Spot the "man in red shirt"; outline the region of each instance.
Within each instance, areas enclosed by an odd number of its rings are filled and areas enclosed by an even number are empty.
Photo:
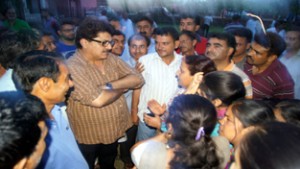
[[[197,19],[196,17],[189,15],[185,15],[181,17],[180,22],[179,28],[181,32],[182,31],[185,30],[190,31],[194,33],[196,33],[196,31],[200,29],[200,23]],[[197,42],[195,46],[195,51],[200,55],[205,53],[206,47],[207,39],[197,34],[196,39],[197,37]],[[176,53],[180,53],[180,49],[177,49]]]
[[[283,99],[294,99],[294,84],[293,80],[285,66],[277,59],[285,49],[286,47],[284,40],[277,34],[271,32],[267,32],[266,35],[256,35],[254,39],[248,52],[247,61],[249,63],[244,66],[244,71],[249,77],[252,82],[253,92],[253,99],[268,99],[272,98]]]

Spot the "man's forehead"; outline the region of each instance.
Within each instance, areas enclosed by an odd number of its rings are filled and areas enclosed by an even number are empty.
[[[192,18],[183,18],[179,21],[182,22],[194,22],[194,19]]]
[[[75,25],[74,24],[70,24],[69,23],[61,25],[63,28],[68,27],[75,27]]]
[[[227,44],[226,40],[215,38],[210,38],[209,37],[208,42],[213,43],[211,42],[216,43],[222,43],[223,45],[223,43],[226,44]]]
[[[137,25],[151,25],[151,23],[149,21],[145,20],[141,20],[137,22]]]
[[[261,45],[254,41],[251,43],[251,47],[256,50],[259,50],[261,52],[266,52],[270,49],[268,48],[267,48]]]
[[[171,35],[167,34],[163,35],[156,35],[156,40],[159,39],[165,40],[169,40],[173,41],[173,39]]]
[[[110,38],[113,36],[108,32],[98,32],[96,36],[95,37],[95,38],[99,37],[100,38],[109,37]]]
[[[122,35],[113,35],[112,38],[115,39],[124,39],[126,38]]]
[[[291,36],[291,37],[295,36],[295,37],[300,35],[300,31],[287,31],[286,34],[286,36]]]
[[[132,44],[136,44],[139,43],[137,44],[144,43],[146,44],[147,43],[145,39],[133,39],[131,42],[131,46]]]

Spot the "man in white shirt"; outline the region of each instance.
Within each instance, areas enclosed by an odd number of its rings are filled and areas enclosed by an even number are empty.
[[[133,96],[132,113],[138,113],[139,123],[137,137],[137,141],[144,140],[153,136],[156,134],[156,129],[147,126],[147,121],[144,121],[144,116],[149,116],[150,112],[147,105],[148,101],[154,99],[161,104],[167,103],[176,92],[178,88],[178,83],[176,77],[176,72],[179,68],[181,63],[181,55],[176,54],[174,50],[178,47],[179,43],[178,38],[178,32],[174,28],[170,27],[166,27],[162,28],[159,28],[156,33],[156,42],[155,46],[156,52],[140,57],[139,62],[144,65],[144,70],[142,74],[145,80],[144,86],[139,90],[135,90]]]
[[[281,56],[279,60],[285,65],[292,78],[294,81],[294,87],[295,99],[300,99],[300,71],[299,67],[300,63],[300,27],[292,26],[291,28],[286,31],[285,39],[286,45],[286,49]]]

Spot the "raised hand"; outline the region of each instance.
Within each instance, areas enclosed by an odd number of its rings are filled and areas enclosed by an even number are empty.
[[[164,113],[166,110],[166,104],[160,105],[156,100],[152,99],[153,100],[148,101],[148,107],[151,111],[153,113],[156,115],[160,116],[160,115],[164,114]]]

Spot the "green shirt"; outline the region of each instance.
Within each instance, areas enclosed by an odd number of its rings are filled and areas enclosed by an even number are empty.
[[[22,20],[18,19],[16,19],[13,25],[10,25],[8,21],[6,19],[3,23],[4,26],[9,28],[15,31],[19,31],[21,29],[28,29],[32,28],[28,25],[28,23]]]

